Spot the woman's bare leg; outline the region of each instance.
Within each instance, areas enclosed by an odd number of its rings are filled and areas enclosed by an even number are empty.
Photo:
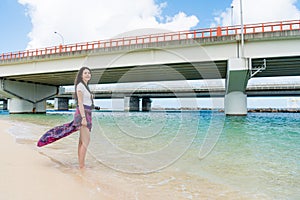
[[[87,150],[90,140],[90,134],[89,129],[85,126],[81,126],[80,131],[80,135],[78,147],[78,156],[79,166],[81,169],[85,167],[85,159]]]

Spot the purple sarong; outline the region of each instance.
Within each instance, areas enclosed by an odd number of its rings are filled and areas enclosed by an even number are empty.
[[[47,145],[67,136],[79,130],[81,126],[82,117],[81,117],[78,106],[74,115],[74,120],[70,122],[53,128],[49,130],[43,135],[42,136],[37,143],[37,146],[40,147]],[[92,124],[92,114],[91,106],[88,106],[84,105],[86,119],[87,121],[87,127],[91,132]]]

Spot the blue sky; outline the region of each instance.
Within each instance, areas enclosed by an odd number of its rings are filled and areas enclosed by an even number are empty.
[[[3,0],[0,5],[0,16],[2,20],[2,27],[0,42],[0,53],[22,50],[26,49],[27,45],[30,40],[28,36],[29,33],[32,29],[31,19],[29,15],[26,14],[27,10],[25,6],[18,3],[18,0]],[[160,3],[167,2],[167,6],[163,10],[163,15],[168,16],[174,16],[180,11],[184,12],[188,15],[195,15],[199,19],[201,19],[195,28],[198,27],[209,27],[213,19],[213,13],[214,13],[223,9],[231,3],[231,0],[220,0],[210,1],[204,4],[202,2],[204,1],[194,0],[178,0],[172,1],[158,0],[155,2]]]
[[[120,33],[123,30],[128,31],[141,28],[163,28],[171,30],[205,28],[218,24],[223,25],[228,25],[229,15],[231,5],[234,5],[234,21],[238,22],[239,4],[239,0],[171,0],[132,0],[128,1],[118,0],[81,0],[77,1],[69,0],[2,0],[0,6],[1,27],[0,48],[0,53],[10,52],[33,48],[57,45],[60,43],[60,39],[53,31],[57,31],[63,35],[66,43],[84,42],[94,40],[106,39]],[[253,23],[263,21],[284,20],[284,18],[291,19],[300,19],[300,0],[244,0],[244,5],[245,21]],[[152,21],[154,16],[157,21]],[[260,11],[265,8],[265,12]]]
[[[210,26],[210,25],[214,20],[215,13],[218,13],[222,11],[231,5],[232,1],[233,0],[211,0],[207,1],[203,0],[174,0],[172,1],[170,0],[166,2],[169,2],[167,6],[164,10],[164,14],[171,16],[175,15],[178,11],[182,11],[186,13],[188,15],[196,15],[199,20],[199,22],[197,25],[198,28],[206,28]],[[156,1],[160,3],[167,1],[162,0]]]
[[[27,36],[31,29],[31,25],[30,18],[25,15],[25,8],[15,0],[2,0],[0,6],[0,16],[2,23],[0,42],[1,46],[0,47],[0,53],[15,51],[25,49],[29,40]]]

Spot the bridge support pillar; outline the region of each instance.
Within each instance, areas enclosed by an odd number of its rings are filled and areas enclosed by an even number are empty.
[[[4,99],[2,101],[2,108],[3,110],[7,110],[8,108],[8,100]]]
[[[228,115],[239,115],[244,116],[242,115],[247,115],[247,96],[245,93],[237,91],[235,91],[225,95],[225,102],[224,100],[225,108],[225,114]]]
[[[125,97],[124,100],[124,110],[127,111],[138,111],[140,110],[139,105],[139,99],[140,101],[139,97],[136,97],[133,96],[129,97]]]
[[[45,85],[33,83],[22,82],[4,79],[0,79],[0,94],[5,97],[9,99],[8,102],[8,109],[10,114],[19,113],[46,113],[46,100],[51,97],[52,97],[58,93],[58,88],[54,86]]]
[[[46,113],[46,100],[35,103],[29,102],[28,101],[17,98],[10,98],[8,104],[9,108],[9,112],[12,114],[16,114],[33,113]]]
[[[142,111],[145,111],[146,112],[151,110],[151,102],[152,102],[150,98],[149,97],[146,97],[142,98]]]
[[[225,113],[227,115],[247,115],[247,100],[246,89],[248,81],[250,76],[249,75],[248,63],[246,58],[233,58],[228,60],[227,72],[226,85],[226,91],[224,103]]]
[[[69,98],[55,98],[54,101],[54,108],[55,110],[66,111],[69,109]]]

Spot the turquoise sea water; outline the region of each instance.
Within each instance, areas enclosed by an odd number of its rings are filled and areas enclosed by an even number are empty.
[[[299,199],[300,195],[299,187],[300,183],[300,113],[250,113],[244,117],[225,117],[224,113],[203,111],[196,111],[186,112],[172,111],[150,112],[146,113],[138,112],[106,112],[102,111],[93,113],[93,128],[87,164],[90,169],[90,177],[97,190],[101,181],[105,179],[103,171],[111,177],[126,179],[126,183],[133,185],[146,193],[156,189],[180,194],[182,198],[177,199],[201,199],[201,187],[205,187],[198,181],[204,179],[211,183],[215,184],[208,199],[214,196],[221,199],[222,195],[227,195],[228,199],[241,199],[233,191],[246,198],[253,199]],[[0,119],[10,120],[13,125],[10,131],[19,141],[34,147],[36,141],[48,128],[71,121],[73,116],[72,112],[64,113],[50,113],[43,115],[17,115],[1,116]],[[77,149],[78,134],[74,134],[46,147],[37,150],[52,159],[56,166],[68,171],[74,171],[77,166]]]

